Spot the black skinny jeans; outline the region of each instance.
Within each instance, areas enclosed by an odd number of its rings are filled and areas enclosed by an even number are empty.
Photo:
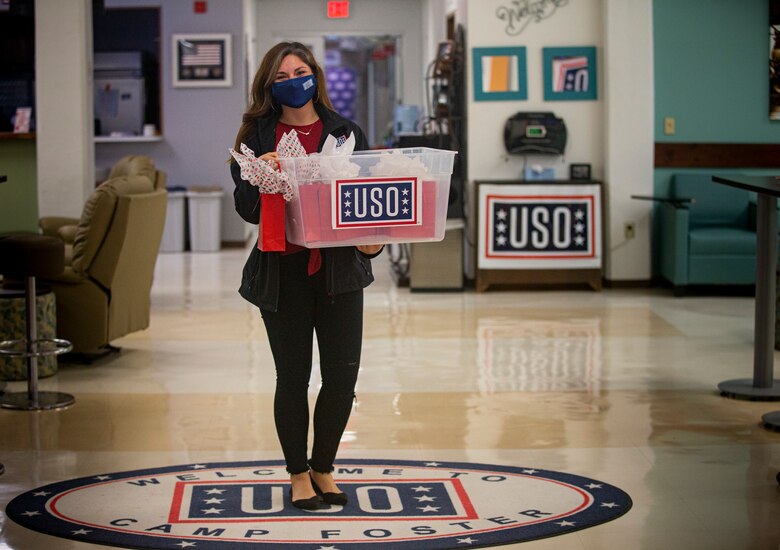
[[[308,251],[280,257],[280,291],[277,312],[261,311],[276,367],[276,389],[274,401],[274,412],[276,428],[289,473],[295,474],[307,471],[309,466],[317,472],[331,472],[340,441],[351,412],[359,366],[362,342],[363,290],[328,297],[325,283],[324,266],[313,276],[307,275]],[[322,384],[314,410],[314,436],[311,460],[307,461],[307,444],[309,420],[308,387],[312,367],[313,331],[317,334]]]

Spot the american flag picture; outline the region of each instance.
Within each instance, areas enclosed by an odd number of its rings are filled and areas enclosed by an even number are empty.
[[[174,34],[173,39],[173,48],[175,59],[173,67],[173,86],[186,86],[198,87],[231,86],[231,34]]]
[[[187,41],[180,41],[181,59],[181,66],[220,66],[223,62],[223,44],[218,42],[199,43],[195,43]]]

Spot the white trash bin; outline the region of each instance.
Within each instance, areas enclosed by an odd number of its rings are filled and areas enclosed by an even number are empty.
[[[167,210],[163,234],[161,243],[160,252],[183,252],[185,248],[185,201],[187,194],[185,187],[167,187],[168,195]]]
[[[218,187],[190,187],[187,192],[188,205],[190,247],[192,252],[210,252],[219,251],[221,246],[221,201],[224,191]]]

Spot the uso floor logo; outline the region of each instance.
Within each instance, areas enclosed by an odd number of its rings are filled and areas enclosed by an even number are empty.
[[[289,478],[281,461],[207,463],[100,475],[52,484],[24,493],[8,503],[7,516],[29,529],[68,539],[140,549],[189,548],[200,550],[289,547],[312,550],[479,548],[565,534],[614,519],[626,513],[633,503],[625,492],[603,482],[570,474],[539,469],[478,464],[404,461],[354,460],[337,464],[334,476],[349,499],[347,506],[325,506],[313,512],[293,508],[288,497]]]

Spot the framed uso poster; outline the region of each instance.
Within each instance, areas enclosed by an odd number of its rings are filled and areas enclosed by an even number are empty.
[[[602,264],[601,189],[600,184],[479,184],[478,189],[479,225],[478,230],[478,268],[495,270],[540,269],[600,269]]]

